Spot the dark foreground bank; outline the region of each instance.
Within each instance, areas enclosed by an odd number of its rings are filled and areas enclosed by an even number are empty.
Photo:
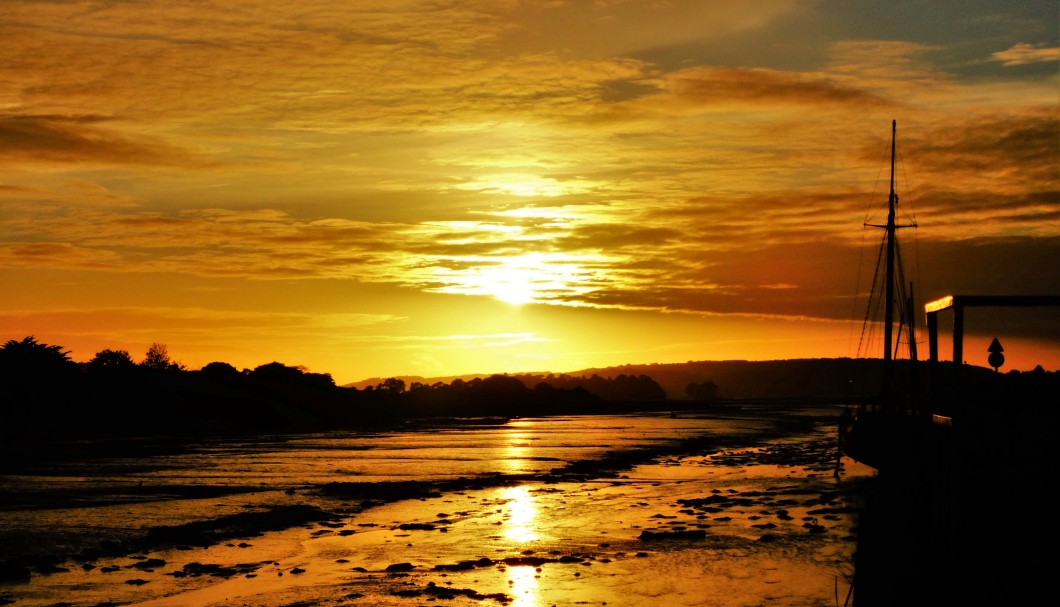
[[[936,426],[922,444],[905,446],[918,454],[902,466],[881,472],[866,483],[858,534],[854,607],[915,606],[1039,605],[1054,594],[1053,572],[1049,572],[1053,545],[1047,538],[1053,521],[1050,510],[1057,414],[1044,398],[964,400],[965,415],[954,418],[952,426]]]

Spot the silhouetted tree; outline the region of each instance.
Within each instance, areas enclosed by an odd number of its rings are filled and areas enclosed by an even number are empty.
[[[299,368],[285,365],[278,362],[271,362],[257,367],[250,372],[248,377],[254,380],[266,380],[281,381],[291,383],[298,383],[304,374]]]
[[[72,389],[71,385],[78,375],[78,367],[69,357],[69,352],[63,350],[61,346],[44,344],[37,341],[34,336],[28,336],[20,340],[9,340],[0,347],[0,381],[6,388],[22,394],[32,391],[42,393],[53,393],[57,390]]]
[[[306,371],[304,366],[288,366],[278,362],[273,362],[257,367],[248,374],[249,378],[256,381],[276,381],[294,385],[311,386],[317,388],[330,389],[336,387],[332,375],[324,373],[311,373]]]
[[[543,396],[547,396],[555,393],[555,388],[549,383],[543,381],[536,384],[533,389],[538,395]]]
[[[243,374],[232,365],[224,362],[211,362],[204,366],[199,371],[200,374],[211,379],[218,380],[226,380],[231,381],[243,378]]]
[[[160,371],[170,371],[183,370],[183,366],[171,360],[168,351],[168,347],[164,344],[156,342],[150,346],[145,355],[145,359],[140,363],[142,367],[149,369]]]
[[[136,364],[132,359],[127,350],[117,350],[105,349],[100,351],[89,361],[88,366],[91,371],[107,370],[126,370],[134,368]]]
[[[686,400],[698,400],[702,401],[717,400],[719,391],[718,386],[712,381],[707,381],[702,383],[691,382],[686,386],[685,395]]]
[[[28,336],[20,340],[10,340],[0,347],[0,364],[8,371],[18,373],[45,373],[58,370],[68,370],[74,368],[75,364],[69,357],[69,351],[63,351],[61,346],[39,343],[34,336]]]
[[[505,375],[494,374],[480,381],[480,389],[489,396],[509,396],[519,395],[527,391],[526,385],[517,378]]]
[[[621,374],[613,378],[604,378],[597,374],[586,377],[575,377],[565,374],[559,375],[549,374],[543,377],[539,375],[515,375],[526,386],[536,386],[542,382],[557,389],[570,390],[581,388],[605,401],[638,401],[643,402],[666,400],[666,391],[648,375],[631,375]]]
[[[391,395],[398,395],[404,393],[406,389],[406,385],[403,380],[396,378],[389,378],[377,385],[377,389]]]
[[[77,408],[74,396],[80,394],[81,375],[77,365],[60,346],[40,343],[32,335],[20,340],[9,340],[0,347],[0,436],[22,436],[46,430],[54,432],[69,424],[76,424]]]

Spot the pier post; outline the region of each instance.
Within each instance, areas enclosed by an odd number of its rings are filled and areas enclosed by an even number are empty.
[[[964,307],[961,303],[955,302],[953,306],[954,313],[953,320],[953,361],[956,374],[959,374],[963,364],[963,347],[964,325]]]
[[[929,349],[927,398],[933,407],[938,396],[938,391],[937,387],[938,377],[938,311],[931,311],[926,314],[926,321],[928,332],[928,345]]]

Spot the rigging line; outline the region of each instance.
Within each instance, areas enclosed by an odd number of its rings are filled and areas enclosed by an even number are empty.
[[[918,237],[918,230],[915,226],[913,230],[915,275],[916,289],[916,293],[914,293],[914,298],[919,294],[923,293],[921,281],[920,283],[922,274],[920,268],[919,240]],[[923,301],[922,294],[920,299]]]
[[[858,346],[857,356],[861,357],[863,351],[862,347],[865,342],[866,331],[870,331],[871,319],[878,315],[878,309],[881,297],[872,298],[874,293],[878,293],[877,288],[881,271],[881,266],[884,255],[884,248],[882,245],[878,250],[876,265],[873,275],[873,281],[869,293],[866,309],[866,314],[863,323],[861,335]],[[876,311],[872,310],[874,305],[876,306]]]
[[[900,148],[897,152],[898,161],[902,175],[902,184],[908,184],[909,181],[905,166],[904,159]],[[916,221],[915,210],[913,209],[912,200],[908,200],[906,206],[909,206],[909,213],[905,213],[905,207],[902,209],[904,217],[911,223],[915,225]],[[903,197],[906,195],[904,192]]]
[[[908,295],[904,286],[904,273],[899,269],[898,285],[896,285],[898,292],[898,301],[896,302],[898,323],[898,334],[895,341],[892,355],[895,360],[899,359],[903,329],[905,327],[906,341],[907,345],[912,337],[911,329],[908,325],[907,320],[909,311],[907,304],[907,299]]]
[[[853,341],[854,322],[857,318],[858,302],[858,294],[860,290],[860,283],[864,258],[866,237],[868,224],[872,223],[876,212],[880,211],[880,205],[875,203],[880,190],[883,174],[889,167],[889,163],[884,163],[880,167],[865,209],[861,241],[859,250],[858,271],[852,305],[850,335],[848,337],[848,350]],[[873,278],[873,285],[869,292],[866,304],[866,316],[862,323],[862,329],[859,338],[856,356],[860,357],[862,353],[862,347],[865,340],[866,329],[869,328],[869,320],[873,315],[871,309],[873,304],[872,297],[880,271],[880,257],[878,256],[877,263]],[[884,156],[890,158],[890,143],[886,144]],[[881,250],[878,255],[883,255]]]
[[[866,234],[868,233],[867,226],[863,225],[861,236],[861,241],[859,247],[858,267],[855,287],[852,299],[850,330],[848,336],[848,353],[854,340],[853,339],[858,310],[858,295],[860,291],[860,285],[865,247]],[[860,341],[855,355],[856,356],[860,355]]]
[[[881,328],[883,323],[878,320],[874,322],[870,322],[869,327],[870,338],[867,343],[867,347],[863,355],[867,356],[874,352],[878,352],[881,348],[877,347],[882,344]],[[873,301],[873,308],[871,309],[872,319],[880,319],[884,314],[883,309],[885,306],[885,298],[881,296],[877,296]]]
[[[906,323],[899,323],[897,332],[893,346],[892,357],[893,360],[898,360],[900,352],[900,345],[903,331],[902,330]]]
[[[873,223],[877,221],[876,218],[879,214],[879,209],[874,209],[873,201],[877,200],[879,193],[878,185],[873,188],[868,207],[865,212],[864,223]]]
[[[868,295],[868,300],[865,307],[865,317],[862,323],[862,332],[866,331],[870,332],[875,331],[876,325],[871,322],[880,317],[880,306],[883,301],[883,298],[880,293],[880,285],[883,274],[884,254],[885,248],[881,246],[877,249],[876,264],[876,268],[872,270],[872,284],[869,288]]]
[[[869,198],[865,212],[865,218],[863,223],[872,223],[873,216],[881,211],[880,205],[874,204],[880,191],[880,187],[883,175],[890,165],[885,162],[880,168],[871,194]],[[885,149],[884,157],[889,159],[890,153],[889,142]]]
[[[904,325],[908,325],[907,338],[907,344],[910,346],[909,351],[909,358],[912,359],[913,344],[916,340],[916,334],[913,327],[910,323],[910,315],[916,308],[916,301],[909,301],[911,294],[915,300],[916,293],[909,293],[907,285],[908,283],[904,269],[905,265],[901,255],[901,249],[896,247],[896,254],[898,261],[898,276],[896,277],[899,294],[899,302],[901,310],[899,318],[900,326]]]
[[[898,242],[894,242],[895,250],[895,264],[896,268],[894,277],[895,283],[895,293],[896,301],[894,302],[896,309],[895,315],[898,320],[898,330],[893,345],[892,357],[895,361],[899,358],[900,346],[903,332],[902,330],[905,324],[904,320],[906,312],[905,305],[905,295],[903,286],[904,282],[904,275],[901,257],[901,250]]]
[[[900,306],[904,306],[904,299],[907,295],[905,285],[904,263],[903,262],[900,243],[895,242],[895,256],[896,274],[895,279],[897,292],[896,296],[900,298],[898,302]]]
[[[913,229],[914,280],[916,287],[913,295],[914,299],[919,295],[923,293],[923,289],[921,281],[922,272],[921,272],[919,247],[918,228],[914,199],[910,198],[905,201],[902,209],[903,215],[908,221]],[[897,150],[898,160],[902,177],[902,182],[907,185],[910,182],[906,168],[902,151],[901,146],[896,146]],[[916,341],[916,337],[915,333],[910,332],[910,340]],[[906,284],[904,276],[901,284]],[[916,301],[913,302],[914,309],[916,309]]]

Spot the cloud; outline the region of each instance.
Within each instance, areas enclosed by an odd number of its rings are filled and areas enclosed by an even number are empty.
[[[914,139],[903,142],[905,155],[916,157],[918,162],[927,169],[941,173],[992,176],[1004,174],[1007,182],[1017,181],[1028,187],[1037,182],[1044,185],[1057,177],[1058,140],[1060,142],[1060,124],[1054,108],[1033,108],[1025,113],[988,117],[979,116],[954,122],[925,132]],[[974,187],[979,188],[983,185],[976,181]]]
[[[164,324],[174,327],[208,330],[250,328],[261,330],[272,327],[284,326],[301,330],[351,328],[370,325],[382,325],[400,318],[393,315],[379,314],[334,313],[323,315],[318,312],[313,314],[271,311],[265,312],[245,309],[231,310],[197,307],[155,306],[81,307],[65,308],[58,306],[45,311],[35,310],[12,310],[7,313],[10,317],[25,319],[46,316],[77,317],[82,321],[105,319],[109,322],[121,322],[133,325],[149,323]]]
[[[1056,61],[1060,60],[1060,47],[1051,47],[1043,45],[1034,45],[1023,43],[1019,43],[1004,51],[992,53],[991,58],[1002,63],[1005,67],[1009,67]]]
[[[821,270],[822,258],[842,266],[854,263],[853,249],[865,236],[865,208],[873,192],[848,185],[839,189],[822,188],[693,197],[661,206],[540,204],[469,214],[467,220],[394,223],[355,221],[336,217],[305,220],[276,209],[190,209],[173,213],[59,209],[19,225],[40,240],[68,245],[12,244],[0,261],[21,267],[93,267],[253,279],[336,278],[392,284],[441,293],[497,295],[504,281],[522,281],[535,301],[554,304],[711,313],[740,311],[780,315],[786,305],[812,315],[835,316],[821,304],[838,299],[837,286],[853,282],[848,272]],[[915,205],[931,240],[990,238],[1006,232],[1055,237],[1059,208],[1050,192],[1001,194],[948,189],[941,182],[903,201],[903,209]],[[910,157],[946,155],[990,131],[967,129],[954,136],[911,146]],[[1010,145],[1035,158],[1027,143],[1048,134],[1049,122],[1009,120]],[[839,250],[821,249],[829,241]]]
[[[0,266],[15,267],[51,267],[85,269],[119,269],[122,261],[121,256],[112,251],[78,246],[63,242],[36,242],[32,243],[0,244]]]
[[[511,17],[523,26],[506,33],[500,42],[532,48],[558,48],[572,54],[595,56],[629,56],[660,48],[670,48],[701,41],[717,44],[732,40],[733,35],[761,31],[812,3],[790,0],[749,0],[736,4],[724,2],[704,2],[700,0],[668,0],[664,2],[648,2],[617,0],[596,0],[591,2],[571,1],[517,3]]]
[[[683,100],[687,103],[704,104],[753,103],[782,105],[791,103],[816,105],[821,104],[854,105],[860,107],[868,105],[886,105],[891,102],[875,94],[849,86],[823,74],[788,72],[762,68],[744,69],[708,67],[683,69],[663,77],[663,85],[675,98]]]
[[[932,51],[937,51],[938,47],[921,43],[901,40],[879,40],[852,39],[833,42],[828,49],[828,61],[824,68],[825,72],[838,80],[888,99],[895,103],[919,92],[950,86],[954,80],[952,76],[930,62],[927,58]]]
[[[131,139],[114,130],[94,125],[104,120],[98,117],[42,115],[0,115],[0,162],[51,162],[85,164],[186,165],[192,162],[191,154],[162,142],[148,138]]]

